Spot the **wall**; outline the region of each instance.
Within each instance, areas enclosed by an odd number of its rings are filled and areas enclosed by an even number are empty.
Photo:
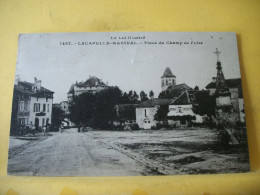
[[[49,122],[51,125],[51,121],[52,107],[53,99],[47,98],[49,99],[43,98],[41,98],[31,97],[30,106],[30,112],[29,123],[32,122],[34,126],[35,124],[35,119],[36,117],[39,118],[39,126],[42,127],[42,120],[44,119],[46,126],[46,122],[47,118],[49,118]],[[37,113],[40,113],[38,112],[34,112],[34,103],[40,103],[40,112],[42,112],[43,110],[43,104],[46,104],[46,108],[45,116],[36,116]],[[48,107],[47,105],[49,105],[49,111],[48,113],[47,107]]]
[[[139,128],[150,129],[151,129],[152,126],[156,126],[156,121],[154,120],[154,116],[156,113],[158,109],[157,107],[148,107],[146,108],[136,108],[136,122],[139,126]],[[148,120],[151,122],[148,124],[145,123],[145,119],[146,121]],[[145,114],[145,109],[146,111],[146,117]]]

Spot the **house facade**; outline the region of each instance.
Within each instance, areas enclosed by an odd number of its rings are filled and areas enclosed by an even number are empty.
[[[146,129],[151,129],[154,125],[155,127],[157,122],[154,118],[157,111],[160,107],[160,106],[167,105],[167,106],[174,100],[170,99],[165,99],[155,98],[143,102],[139,104],[136,108],[136,122],[139,126],[139,128]]]
[[[89,76],[89,80],[88,78],[85,82],[76,82],[74,85],[73,83],[68,93],[67,94],[68,100],[69,102],[72,101],[73,97],[77,96],[83,93],[89,92],[94,94],[104,89],[108,88],[108,84],[106,84],[100,79],[94,76]]]
[[[193,110],[194,98],[194,91],[185,90],[184,92],[169,105],[169,111],[167,115],[168,120],[168,124],[171,125],[178,127],[185,126],[189,126],[190,123],[191,125],[191,122],[202,123],[203,121],[202,116],[195,114]]]
[[[53,97],[54,92],[51,91],[41,86],[41,81],[36,78],[34,79],[34,83],[30,83],[25,81],[20,81],[20,79],[16,78],[14,87],[13,100],[12,112],[11,123],[11,134],[16,134],[32,128],[36,129],[40,129],[45,126],[51,124]]]

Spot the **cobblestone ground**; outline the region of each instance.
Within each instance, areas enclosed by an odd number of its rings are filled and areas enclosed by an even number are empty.
[[[155,131],[144,130],[138,131],[90,131],[83,133],[78,133],[76,129],[67,129],[62,134],[58,133],[52,133],[49,137],[28,141],[22,141],[16,138],[11,137],[8,167],[8,174],[13,175],[30,175],[53,176],[125,176],[148,175],[196,174],[205,173],[215,173],[244,172],[249,170],[249,166],[247,149],[247,145],[239,146],[233,146],[224,149],[216,145],[217,134],[214,130],[204,129],[161,130]]]

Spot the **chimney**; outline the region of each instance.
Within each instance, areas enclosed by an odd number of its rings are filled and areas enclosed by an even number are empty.
[[[36,87],[37,90],[41,90],[41,80],[37,80]]]
[[[19,75],[15,75],[15,80],[14,85],[18,85],[18,84],[20,81],[20,76]]]
[[[34,87],[35,91],[37,91],[41,90],[41,80],[37,80],[36,76],[34,79]]]
[[[212,82],[215,83],[216,83],[217,79],[216,77],[212,77]]]

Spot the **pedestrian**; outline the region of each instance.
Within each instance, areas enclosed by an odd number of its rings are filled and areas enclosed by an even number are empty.
[[[46,133],[46,126],[44,126],[42,127],[43,131],[43,134],[45,137]]]
[[[59,130],[61,134],[62,134],[64,127],[63,128],[63,123],[61,123],[60,126]]]

